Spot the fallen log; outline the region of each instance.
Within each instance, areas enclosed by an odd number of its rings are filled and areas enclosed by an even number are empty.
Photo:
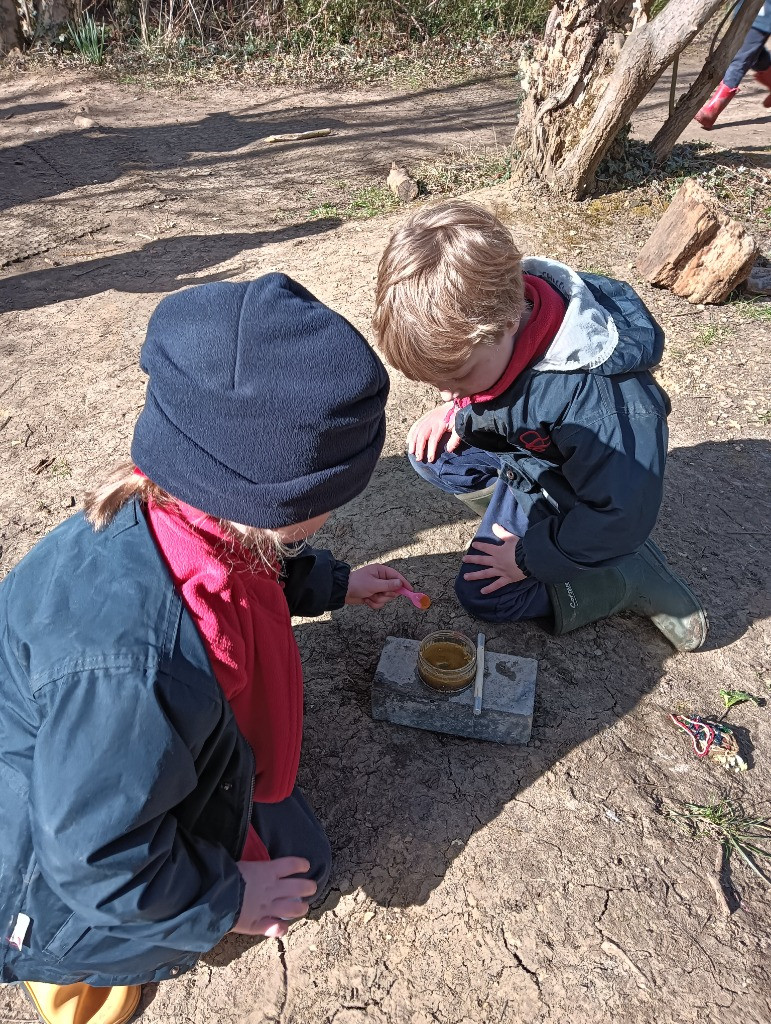
[[[757,243],[741,224],[729,218],[720,208],[717,200],[693,179],[688,179],[680,188],[638,256],[636,264],[642,276],[653,285],[664,287],[693,303],[722,303],[739,284],[747,279],[757,255]]]

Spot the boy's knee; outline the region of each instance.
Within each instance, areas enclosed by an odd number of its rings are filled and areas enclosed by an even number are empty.
[[[482,594],[482,589],[491,581],[486,579],[469,582],[462,577],[469,570],[464,566],[455,581],[455,592],[460,603],[469,614],[478,619],[491,622],[511,622],[546,617],[551,614],[551,605],[545,585],[535,580],[528,580],[512,584],[488,594]]]
[[[442,487],[436,465],[437,464],[419,460],[411,453],[408,453],[408,459],[414,471],[424,480],[442,489]]]
[[[464,573],[470,571],[465,565],[455,580],[455,593],[462,607],[473,617],[486,621],[497,622],[510,620],[508,616],[501,614],[499,597],[499,593],[485,594],[481,593],[482,588],[488,584],[490,580],[474,581],[468,581],[464,579]]]

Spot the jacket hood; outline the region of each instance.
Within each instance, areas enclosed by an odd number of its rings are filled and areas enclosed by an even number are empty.
[[[650,368],[658,364],[662,355],[664,340],[663,332],[633,289],[624,282],[588,273],[579,273],[556,261],[533,257],[522,260],[523,272],[544,280],[555,288],[567,303],[566,313],[561,326],[545,354],[533,367],[538,371],[573,372],[579,370],[595,370],[607,376]]]

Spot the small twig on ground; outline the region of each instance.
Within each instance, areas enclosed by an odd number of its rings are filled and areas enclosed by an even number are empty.
[[[725,871],[725,858],[722,846],[719,846],[715,858],[715,874],[707,876],[709,882],[715,893],[718,906],[718,910],[726,916],[730,916],[733,911],[724,888],[723,876]]]
[[[326,128],[322,129],[303,132],[280,134],[272,135],[264,138],[262,142],[267,143],[302,141],[316,138],[329,136],[332,132],[332,128]]]

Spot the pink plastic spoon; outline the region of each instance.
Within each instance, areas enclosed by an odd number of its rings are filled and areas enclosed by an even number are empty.
[[[431,599],[425,594],[414,592],[403,585],[399,590],[396,591],[397,595],[402,595],[409,599],[416,608],[420,610],[427,610],[431,604]]]

